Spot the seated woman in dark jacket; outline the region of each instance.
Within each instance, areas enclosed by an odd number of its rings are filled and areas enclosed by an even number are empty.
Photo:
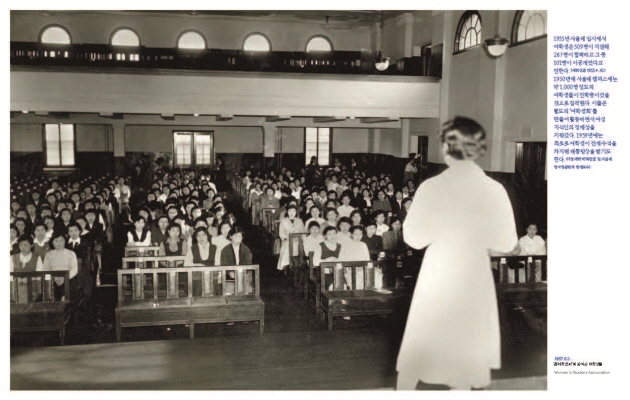
[[[222,249],[220,257],[220,265],[225,266],[248,265],[252,265],[252,254],[250,250],[246,245],[242,243],[244,230],[240,226],[235,226],[229,231],[228,238],[231,242]],[[253,293],[253,271],[249,270],[245,272],[242,291],[240,294],[248,294]],[[226,279],[226,290],[231,291],[230,281],[236,280],[235,271],[228,271]],[[236,290],[237,286],[233,289]]]

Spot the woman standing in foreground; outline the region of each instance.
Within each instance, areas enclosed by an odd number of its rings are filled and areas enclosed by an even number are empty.
[[[474,161],[485,153],[485,131],[476,121],[462,117],[456,117],[444,125],[441,137],[447,170],[420,185],[406,217],[403,229],[405,242],[414,248],[420,249],[428,246],[415,290],[397,363],[398,379],[397,390],[414,390],[419,380],[428,384],[443,384],[455,389],[481,388],[490,385],[490,369],[500,369],[500,329],[495,289],[488,251],[509,252],[516,246],[517,238],[512,206],[505,190],[499,183],[488,177]]]

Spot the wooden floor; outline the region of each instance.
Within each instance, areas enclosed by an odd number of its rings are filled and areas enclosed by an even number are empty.
[[[293,289],[292,284],[275,267],[275,259],[265,255],[261,243],[252,235],[245,239],[254,254],[254,262],[261,264],[261,295],[266,304],[265,333],[259,336],[257,323],[195,325],[195,339],[189,340],[186,326],[123,329],[123,343],[116,343],[113,325],[117,290],[112,287],[98,288],[94,297],[95,305],[77,327],[68,329],[65,347],[58,346],[56,333],[34,333],[14,334],[11,338],[11,390],[18,390],[250,390],[392,390],[396,381],[395,365],[405,323],[406,315],[363,317],[336,320],[333,332],[327,331],[326,325]],[[546,338],[517,311],[508,316],[511,320],[502,351],[502,369],[492,372],[492,390],[545,390],[547,369]]]

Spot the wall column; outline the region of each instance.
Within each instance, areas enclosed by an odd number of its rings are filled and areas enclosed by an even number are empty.
[[[401,139],[400,158],[406,158],[409,156],[410,150],[409,152],[410,139],[411,123],[410,119],[401,119]],[[416,150],[412,151],[415,152]]]
[[[119,176],[125,174],[125,130],[126,124],[123,122],[111,123],[113,137],[114,159],[114,168],[115,174]]]
[[[273,168],[275,163],[275,156],[277,149],[277,136],[278,129],[275,125],[266,124],[262,126],[263,130],[263,164],[267,170],[268,169]]]

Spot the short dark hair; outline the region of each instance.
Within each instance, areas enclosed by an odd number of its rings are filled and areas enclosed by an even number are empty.
[[[18,244],[24,241],[28,241],[30,245],[33,245],[33,240],[32,236],[27,234],[22,234],[24,235],[19,236],[17,240],[17,242]]]
[[[337,228],[333,226],[330,225],[326,227],[323,232],[323,234],[325,237],[328,233],[329,232],[333,230],[336,232],[337,232]]]
[[[230,231],[228,235],[228,239],[232,239],[232,237],[234,234],[241,233],[243,236],[245,232],[244,229],[239,226],[237,226],[235,225]]]
[[[60,237],[64,239],[65,243],[69,242],[68,241],[67,235],[66,235],[62,232],[58,231],[54,231],[49,241],[49,245],[50,249],[54,250],[54,246],[53,243],[56,239]]]

